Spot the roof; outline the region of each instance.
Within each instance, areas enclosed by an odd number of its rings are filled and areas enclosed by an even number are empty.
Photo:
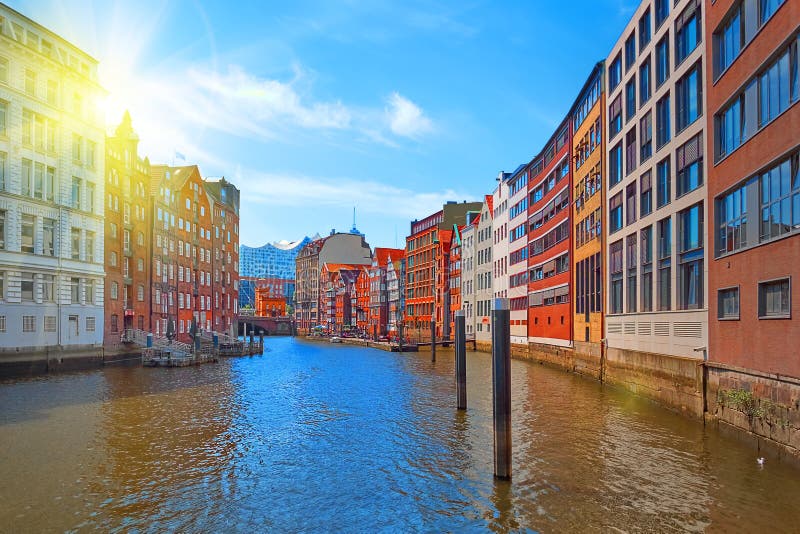
[[[379,267],[386,267],[390,260],[398,259],[403,257],[405,253],[404,249],[386,248],[376,247],[373,254],[374,260]]]

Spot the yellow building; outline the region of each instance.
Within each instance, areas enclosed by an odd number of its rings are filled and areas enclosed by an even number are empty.
[[[606,232],[603,222],[603,209],[605,198],[604,162],[605,132],[604,101],[604,65],[601,61],[593,69],[573,109],[572,125],[573,129],[573,168],[574,198],[572,219],[575,223],[573,265],[574,311],[573,336],[576,353],[600,357],[600,342],[603,337],[603,261],[602,253]]]

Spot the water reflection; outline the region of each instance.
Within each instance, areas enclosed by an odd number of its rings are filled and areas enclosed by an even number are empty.
[[[512,361],[513,481],[495,481],[492,476],[491,373],[488,354],[468,354],[468,412],[456,411],[452,353],[441,352],[433,365],[428,354],[391,354],[378,351],[274,338],[268,354],[189,369],[124,368],[0,383],[0,478],[11,483],[0,486],[0,524],[24,531],[56,530],[311,531],[393,530],[410,531],[607,531],[795,530],[800,480],[797,470],[774,461],[758,469],[754,451],[648,402],[586,380],[526,362]]]

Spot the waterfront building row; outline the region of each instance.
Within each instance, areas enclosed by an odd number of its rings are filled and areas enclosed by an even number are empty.
[[[178,338],[186,339],[193,322],[203,329],[227,331],[234,325],[238,300],[238,190],[226,181],[203,181],[196,166],[180,167],[153,166],[138,155],[138,139],[127,113],[114,133],[107,137],[98,102],[106,94],[97,81],[98,61],[58,36],[4,4],[0,9],[0,348],[25,353],[76,351],[94,353],[102,346],[117,348],[125,328],[139,328],[163,335],[172,327]]]

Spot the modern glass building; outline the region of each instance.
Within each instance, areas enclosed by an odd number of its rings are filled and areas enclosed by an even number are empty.
[[[293,242],[281,241],[266,244],[260,247],[249,247],[244,245],[240,246],[240,288],[239,297],[240,307],[255,306],[255,291],[256,281],[260,279],[270,279],[273,284],[276,279],[282,281],[284,296],[290,297],[294,294],[295,264],[296,256],[303,247],[313,239],[305,236],[302,240]]]

